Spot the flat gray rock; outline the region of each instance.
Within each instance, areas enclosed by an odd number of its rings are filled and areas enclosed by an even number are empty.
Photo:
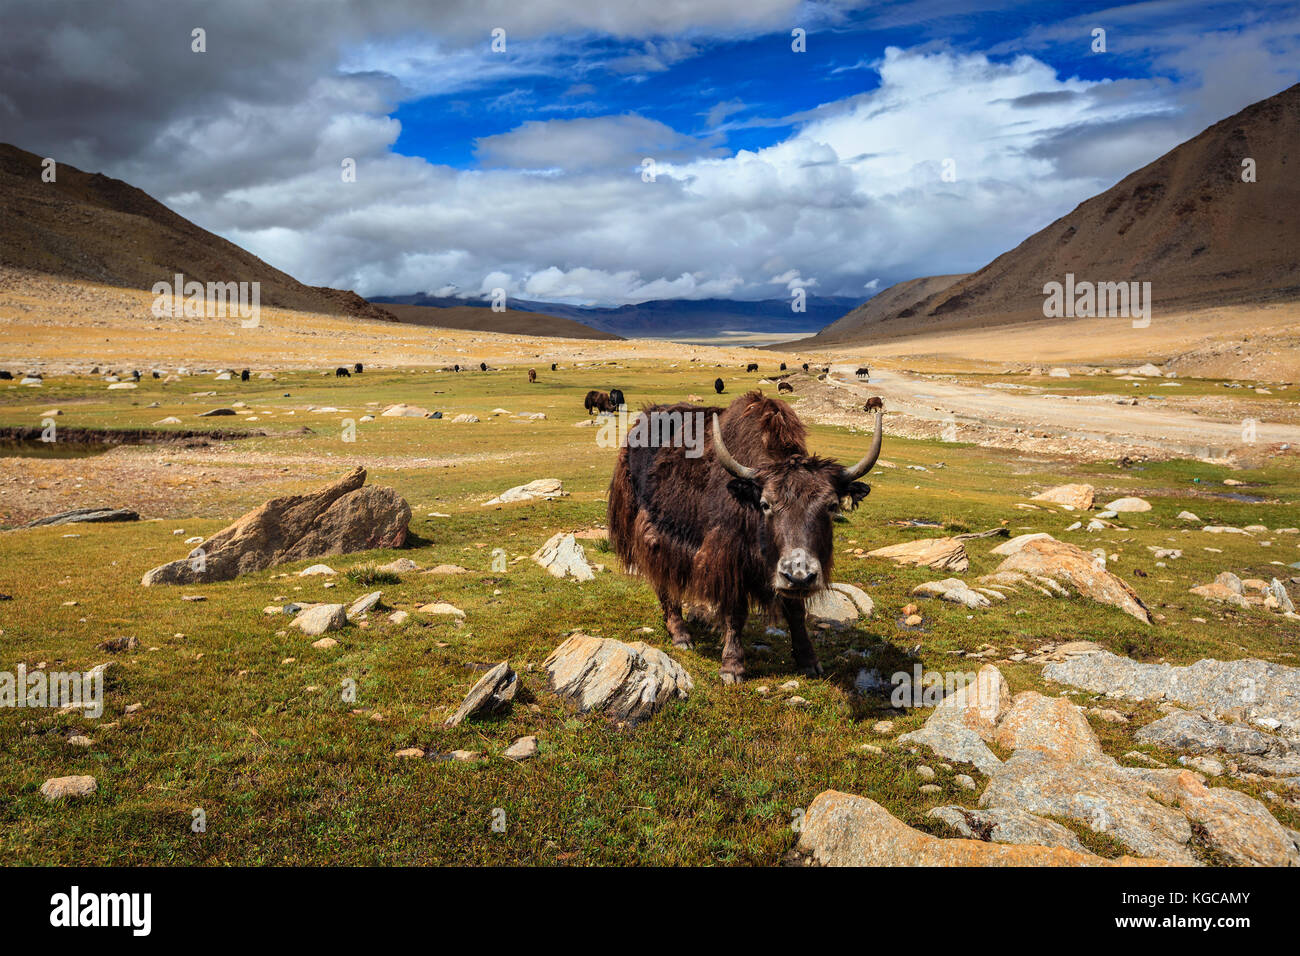
[[[683,666],[661,651],[642,642],[627,643],[578,633],[572,635],[551,653],[542,665],[548,670],[551,689],[575,706],[580,713],[597,711],[614,720],[638,721],[647,718],[672,698],[685,698],[693,688],[693,680]]]
[[[1292,734],[1300,733],[1300,669],[1250,658],[1229,662],[1205,659],[1188,666],[1142,663],[1107,652],[1097,652],[1046,665],[1042,672],[1046,679],[1100,693],[1140,700],[1168,700],[1211,717],[1220,715],[1246,722],[1262,719],[1276,720],[1283,731]]]
[[[1181,711],[1169,715],[1139,729],[1136,735],[1138,740],[1168,749],[1203,754],[1222,752],[1230,754],[1264,754],[1279,749],[1283,743],[1279,738],[1243,725],[1222,723],[1191,712]]]

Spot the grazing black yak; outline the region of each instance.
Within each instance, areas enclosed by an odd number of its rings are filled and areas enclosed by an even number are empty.
[[[725,384],[721,378],[716,378],[714,384],[715,392],[719,394],[723,393],[725,388]]]
[[[336,378],[347,377],[352,377],[348,369],[344,367],[338,367],[335,372]]]
[[[881,451],[882,417],[877,414],[872,445],[864,457],[850,467],[808,453],[805,427],[790,406],[753,390],[724,408],[687,404],[648,407],[641,415],[679,417],[701,415],[712,420],[713,442],[693,457],[686,442],[623,443],[609,489],[607,512],[610,543],[629,572],[646,577],[657,593],[674,645],[690,647],[691,638],[682,618],[683,601],[715,606],[723,626],[721,674],[725,683],[739,682],[744,675],[744,653],[740,638],[752,603],[774,615],[779,610],[788,622],[795,664],[811,676],[823,672],[805,627],[805,601],[829,586],[833,557],[832,521],[844,502],[854,508],[871,490],[860,480],[874,465]]]

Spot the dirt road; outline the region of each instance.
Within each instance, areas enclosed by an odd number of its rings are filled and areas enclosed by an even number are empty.
[[[1243,437],[1249,428],[1241,421],[1216,420],[1189,412],[1118,403],[1133,396],[1109,395],[1067,396],[1047,394],[1022,394],[1014,391],[968,386],[901,372],[873,369],[868,384],[855,380],[855,366],[834,365],[827,383],[865,396],[880,395],[890,409],[922,419],[1046,431],[1076,438],[1105,441],[1118,445],[1134,444],[1134,440],[1196,457],[1219,458],[1250,441]],[[1254,441],[1259,444],[1288,443],[1300,446],[1300,427],[1260,421],[1254,426]]]

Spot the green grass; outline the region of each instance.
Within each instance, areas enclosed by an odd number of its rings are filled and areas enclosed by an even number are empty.
[[[926,711],[896,712],[851,690],[859,667],[974,671],[982,661],[957,656],[992,643],[1006,655],[1051,641],[1087,639],[1142,660],[1257,657],[1294,664],[1299,627],[1269,614],[1211,606],[1186,591],[1224,569],[1267,579],[1298,559],[1298,537],[1206,535],[1175,518],[1186,507],[1209,523],[1295,525],[1300,476],[1282,465],[1239,473],[1194,462],[1058,465],[965,445],[887,439],[885,457],[899,467],[872,473],[873,494],[836,531],[836,578],[864,587],[878,611],[858,628],[816,638],[826,677],[799,678],[785,642],[749,625],[749,676],[738,690],[720,684],[718,639],[702,630],[694,651],[671,651],[696,679],[694,694],[633,729],[573,714],[546,690],[541,662],[571,628],[615,638],[669,645],[649,586],[620,572],[603,544],[587,541],[590,559],[611,566],[591,582],[557,581],[524,559],[556,531],[604,525],[604,496],[616,451],[596,445],[596,429],[575,429],[587,387],[621,386],[633,404],[700,394],[722,373],[732,398],[759,377],[702,364],[673,370],[644,364],[547,372],[530,388],[519,369],[490,373],[371,372],[343,382],[303,372],[245,385],[194,378],[167,387],[147,378],[135,392],[106,392],[100,381],[54,379],[41,390],[0,390],[0,425],[38,424],[43,410],[60,407],[59,427],[136,428],[176,414],[186,427],[267,429],[204,463],[224,477],[194,493],[179,485],[159,521],[24,530],[0,536],[2,669],[45,661],[50,669],[85,669],[112,658],[104,716],[98,720],[34,709],[0,710],[0,860],[10,863],[216,864],[515,863],[775,864],[793,847],[792,815],[828,787],[868,795],[912,826],[951,836],[925,812],[935,806],[976,800],[940,768],[941,794],[920,795],[916,766],[940,761],[889,742],[924,722]],[[922,600],[923,629],[903,630],[896,621],[914,586],[942,575],[854,557],[851,552],[943,532],[901,526],[908,520],[930,520],[953,530],[1043,531],[1120,556],[1115,567],[1163,620],[1150,628],[1109,607],[1029,595],[978,612]],[[370,464],[370,483],[394,486],[413,505],[412,548],[298,562],[220,584],[141,588],[143,571],[187,553],[184,537],[209,534],[274,494],[316,487],[357,460]],[[463,623],[413,613],[401,626],[374,612],[368,625],[336,633],[340,646],[323,652],[264,606],[292,601],[348,601],[378,588],[388,609],[446,600],[467,612]],[[1064,532],[1075,516],[1013,507],[1044,486],[1073,480],[1093,482],[1102,498],[1141,493],[1155,504],[1150,513],[1122,516],[1131,531]],[[509,658],[529,693],[508,714],[447,729],[442,722],[487,665]],[[1137,749],[1170,762],[1174,755],[1132,744],[1132,731],[1158,714],[1151,705],[1109,702],[1134,716],[1130,725],[1093,724],[1112,756]],[[541,476],[562,478],[568,498],[488,509],[481,503],[506,488]],[[48,776],[95,774],[100,792],[81,802],[48,806],[37,791]],[[363,416],[398,400],[482,418],[478,425]],[[866,439],[841,428],[813,427],[810,445],[820,453],[856,459]],[[469,568],[466,575],[378,577],[374,568],[397,557]],[[394,750],[410,746],[486,753],[479,763],[395,759]],[[999,665],[1014,689],[1060,693],[1024,663]],[[541,755],[516,765],[498,754],[522,733],[539,736]],[[198,410],[243,400],[261,420],[195,419]],[[994,568],[993,540],[972,541],[969,580]],[[1215,497],[1229,473],[1267,501],[1253,504]],[[114,656],[94,648],[107,637],[138,636],[139,648]],[[1157,569],[1147,545],[1184,548],[1184,558]],[[794,677],[809,705],[792,709],[777,685]],[[490,416],[497,407],[548,413],[537,423]],[[319,560],[342,572],[332,579],[295,575]],[[491,551],[499,546],[512,560],[504,574],[491,572]],[[1270,808],[1287,826],[1300,827],[1300,814],[1275,804]],[[896,724],[888,738],[871,733],[871,723],[888,715]],[[77,730],[95,739],[87,751],[64,742]],[[191,832],[192,809],[206,811],[207,833]],[[271,481],[244,480],[282,457]],[[1088,836],[1089,847],[1112,856],[1119,847]],[[491,829],[494,808],[505,810],[505,833]],[[302,410],[308,403],[348,410],[325,415]],[[344,418],[356,422],[356,442],[344,442]],[[344,682],[356,682],[356,700],[344,700]],[[1251,784],[1218,781],[1257,794]]]

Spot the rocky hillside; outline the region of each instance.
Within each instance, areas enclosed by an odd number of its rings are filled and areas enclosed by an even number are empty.
[[[849,315],[821,334],[841,345],[916,332],[1033,321],[1043,318],[1044,283],[1064,282],[1066,274],[1093,282],[1150,282],[1155,312],[1208,306],[1300,300],[1300,177],[1300,85],[1296,85],[1217,123],[1078,207],[976,272],[888,313],[850,322]],[[1243,161],[1254,162],[1254,181],[1243,181]],[[906,289],[898,285],[877,298],[896,291],[905,298]]]
[[[55,183],[42,182],[42,157],[7,144],[0,144],[0,219],[5,223],[0,246],[0,266],[136,289],[149,289],[158,281],[170,281],[176,272],[199,282],[261,282],[261,304],[299,311],[392,321],[394,316],[350,291],[307,286],[236,245],[186,220],[141,190],[122,181],[59,163]]]

